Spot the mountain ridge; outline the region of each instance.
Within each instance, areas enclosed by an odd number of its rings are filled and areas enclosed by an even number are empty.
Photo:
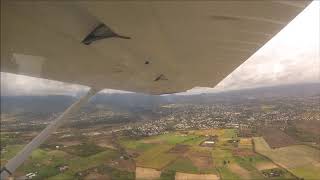
[[[149,109],[163,104],[178,103],[206,103],[225,102],[246,101],[254,99],[267,99],[274,98],[316,96],[320,96],[320,83],[307,83],[303,84],[299,84],[263,87],[255,88],[212,93],[206,93],[191,95],[176,95],[176,94],[161,96],[149,95],[137,93],[116,93],[110,94],[104,93],[100,93],[93,97],[86,107],[92,106],[103,105],[118,108],[132,108],[136,109],[141,108]],[[50,95],[46,96],[1,96],[1,112],[13,112],[17,111],[30,112],[61,112],[76,101],[77,97],[62,95]]]

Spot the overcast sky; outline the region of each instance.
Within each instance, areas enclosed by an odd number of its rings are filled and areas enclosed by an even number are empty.
[[[320,1],[314,1],[300,14],[273,38],[259,50],[254,54],[244,63],[222,81],[214,88],[196,87],[184,94],[190,94],[206,92],[210,92],[257,87],[262,86],[268,86],[282,84],[287,84],[307,82],[320,82],[320,54],[319,37],[320,31],[319,26],[320,18]],[[5,73],[1,73],[1,95],[35,95],[58,94],[64,94],[73,95],[88,89],[88,87],[41,79],[24,76]],[[112,90],[104,90],[104,92],[120,92]]]

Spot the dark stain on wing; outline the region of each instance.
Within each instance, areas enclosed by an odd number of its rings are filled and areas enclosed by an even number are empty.
[[[153,80],[155,81],[164,80],[168,80],[165,75],[162,74],[158,76]]]

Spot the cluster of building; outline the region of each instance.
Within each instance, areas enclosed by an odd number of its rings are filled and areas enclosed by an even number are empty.
[[[168,131],[177,130],[203,129],[214,128],[244,128],[251,129],[259,127],[270,127],[284,129],[293,122],[299,120],[320,120],[319,98],[314,97],[296,98],[290,98],[282,98],[263,100],[249,100],[233,102],[219,102],[207,104],[203,103],[185,104],[187,103],[165,104],[157,107],[153,107],[152,112],[147,112],[144,109],[139,112],[127,112],[123,111],[115,112],[107,108],[100,107],[95,109],[93,108],[86,109],[72,116],[69,122],[75,124],[77,128],[88,128],[92,126],[96,126],[102,124],[111,124],[113,131],[123,131],[134,136],[149,136],[161,134]],[[19,129],[42,129],[56,117],[60,114],[46,115],[50,118],[45,118],[39,121],[40,117],[27,121],[18,119],[21,115],[15,117],[7,116],[2,121],[2,129],[19,131]],[[90,136],[95,134],[89,133],[84,135]],[[147,114],[147,118],[143,115]]]
[[[285,129],[294,121],[303,120],[320,120],[320,110],[313,108],[316,106],[308,101],[304,101],[300,99],[294,99],[279,99],[266,102],[253,101],[249,102],[230,104],[178,104],[166,105],[158,108],[156,111],[159,115],[160,119],[126,126],[127,128],[133,135],[140,136],[148,136],[160,134],[172,130],[208,129],[209,128],[227,128],[254,129],[258,127],[265,127]]]

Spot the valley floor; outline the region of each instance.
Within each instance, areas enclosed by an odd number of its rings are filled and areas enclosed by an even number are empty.
[[[60,136],[60,140],[52,138],[47,143],[32,153],[31,157],[14,173],[15,177],[22,177],[28,173],[32,173],[36,175],[33,179],[127,179],[205,179],[284,179],[296,179],[301,178],[313,180],[320,179],[320,150],[306,145],[292,145],[272,149],[263,137],[238,137],[237,129],[208,129],[206,130],[174,131],[160,135],[140,138],[134,138],[121,135],[109,135],[101,137],[84,138],[80,136],[70,137]],[[16,154],[23,146],[23,144],[13,144],[5,147],[1,152],[1,165]],[[12,136],[2,132],[3,138]]]

